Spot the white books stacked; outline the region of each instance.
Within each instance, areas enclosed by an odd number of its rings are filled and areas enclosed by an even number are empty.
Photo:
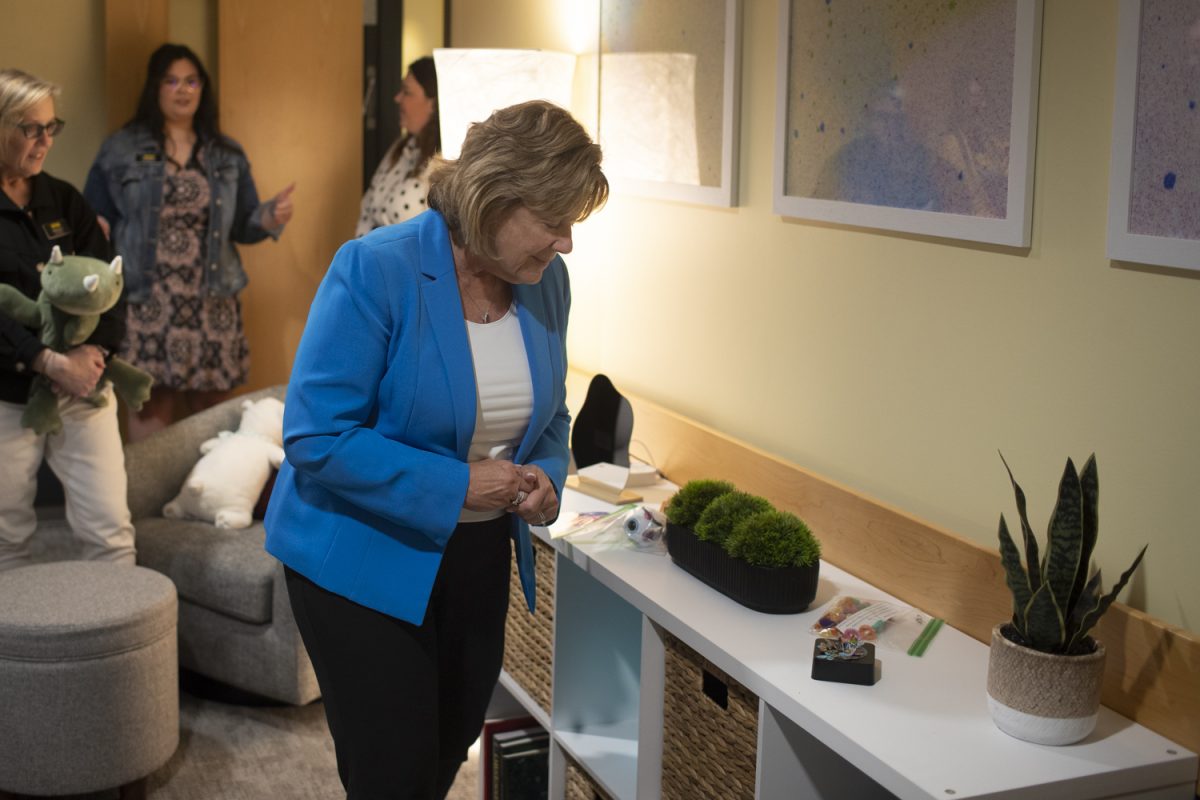
[[[616,505],[642,501],[642,495],[631,488],[652,485],[658,481],[658,471],[652,466],[634,461],[630,467],[619,466],[606,462],[600,462],[579,469],[576,476],[568,478],[567,485],[581,492]]]

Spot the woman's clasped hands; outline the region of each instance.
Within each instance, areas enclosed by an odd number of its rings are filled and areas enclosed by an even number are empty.
[[[105,369],[105,357],[103,351],[97,346],[86,344],[71,349],[64,353],[58,353],[47,348],[42,351],[36,364],[39,369],[52,383],[52,389],[58,397],[86,397],[94,391],[102,376]]]
[[[541,468],[536,465],[518,465],[509,461],[493,459],[484,459],[470,463],[470,477],[464,508],[476,511],[510,510],[531,524],[543,525],[557,517],[559,501],[554,486]]]

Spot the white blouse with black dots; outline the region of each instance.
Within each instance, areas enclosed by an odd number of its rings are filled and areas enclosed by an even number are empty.
[[[361,236],[376,228],[405,221],[427,209],[426,201],[428,192],[428,176],[432,159],[416,177],[406,177],[421,156],[414,137],[408,141],[394,165],[388,170],[386,156],[380,163],[362,200],[360,215],[355,234]]]

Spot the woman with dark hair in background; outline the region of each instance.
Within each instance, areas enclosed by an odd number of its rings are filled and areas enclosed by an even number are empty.
[[[381,161],[362,200],[360,216],[355,235],[361,236],[378,227],[404,221],[426,210],[432,157],[440,151],[440,129],[437,99],[437,78],[433,58],[423,56],[412,63],[400,89],[394,99],[399,108],[401,134]]]
[[[134,118],[104,142],[89,173],[83,193],[109,228],[117,252],[124,257],[128,306],[127,337],[122,353],[155,378],[155,391],[140,413],[129,413],[127,434],[133,441],[216,402],[247,379],[249,357],[238,294],[248,281],[234,243],[251,244],[269,237],[277,239],[293,213],[292,184],[261,205],[244,150],[219,129],[215,94],[201,60],[186,45],[164,44],[151,55],[147,76]]]
[[[101,378],[108,355],[119,347],[124,329],[124,302],[101,315],[98,325],[86,341],[60,354],[43,345],[40,330],[32,330],[0,311],[0,571],[29,563],[28,541],[38,525],[34,505],[38,469],[44,458],[63,484],[67,520],[74,535],[82,542],[82,558],[135,564],[134,531],[126,499],[126,474],[112,388],[102,388],[108,403],[101,408],[81,399],[92,393]],[[65,255],[89,256],[107,261],[111,257],[109,245],[92,210],[74,187],[43,172],[43,164],[56,138],[66,124],[57,117],[55,103],[60,88],[18,69],[0,69],[0,282],[14,287],[33,300],[41,293],[40,265],[47,263],[55,246]],[[59,433],[40,435],[20,424],[35,373],[42,374],[53,383],[63,428]]]

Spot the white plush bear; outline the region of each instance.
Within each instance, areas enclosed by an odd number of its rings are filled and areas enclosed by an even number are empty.
[[[200,445],[201,456],[187,477],[179,494],[163,507],[163,516],[175,519],[190,518],[210,521],[220,528],[245,528],[251,524],[253,510],[273,467],[278,467],[283,461],[282,436],[283,402],[274,398],[266,398],[255,402],[247,400],[242,403],[243,415],[237,431],[224,431]]]

